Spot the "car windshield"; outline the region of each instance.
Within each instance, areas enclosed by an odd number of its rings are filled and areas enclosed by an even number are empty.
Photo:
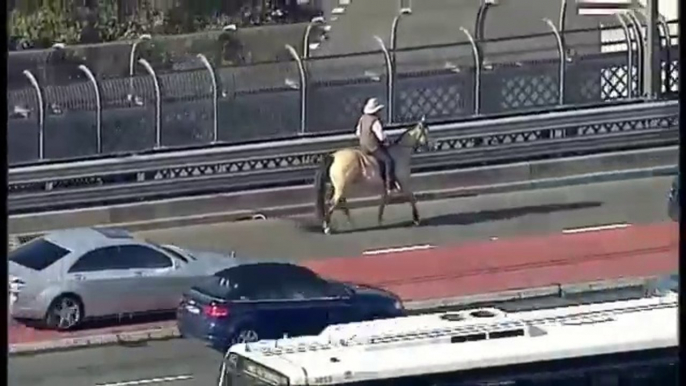
[[[177,251],[167,246],[161,245],[155,245],[159,248],[163,250],[174,257],[184,262],[184,263],[188,263],[188,259]]]
[[[23,245],[9,253],[9,260],[22,266],[38,271],[45,269],[67,255],[70,251],[55,244],[45,239],[41,238],[32,241]]]
[[[218,276],[215,274],[214,276],[200,280],[193,288],[200,292],[214,297],[231,300],[236,298],[238,287],[238,283],[234,282],[227,278]]]

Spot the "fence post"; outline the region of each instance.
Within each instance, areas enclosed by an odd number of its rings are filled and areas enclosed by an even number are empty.
[[[213,138],[212,143],[216,143],[218,140],[218,87],[217,82],[216,75],[213,68],[207,58],[202,54],[198,54],[197,56],[199,59],[207,69],[209,71],[212,83],[213,91]]]
[[[392,54],[392,60],[395,64],[396,57],[395,59],[395,52],[397,48],[397,32],[400,20],[404,16],[413,14],[411,8],[406,8],[408,7],[403,8],[401,7],[398,12],[398,13],[394,18],[392,22],[391,28],[390,41],[390,51]]]
[[[670,85],[671,73],[671,38],[668,24],[663,16],[659,14],[658,19],[658,24],[660,31],[661,29],[665,40],[665,75],[662,81],[665,93],[670,93],[671,91]],[[661,44],[659,48],[662,48]]]
[[[380,37],[375,35],[374,38],[377,41],[384,56],[384,60],[386,65],[387,77],[387,88],[386,92],[387,96],[387,102],[388,106],[387,111],[387,124],[391,124],[393,119],[394,90],[393,86],[394,86],[393,74],[394,72],[393,65],[391,59],[390,54],[383,41]]]
[[[644,80],[643,76],[644,60],[644,40],[643,36],[641,23],[633,12],[625,12],[624,14],[631,22],[631,27],[633,30],[636,38],[637,52],[637,68],[638,90],[643,90],[643,86]]]
[[[559,95],[558,101],[559,105],[564,105],[565,81],[565,67],[566,62],[565,51],[561,35],[557,29],[554,24],[550,19],[544,18],[543,21],[549,26],[553,33],[555,37],[558,49],[559,57],[559,91],[558,89]]]
[[[300,134],[304,134],[306,131],[306,125],[307,121],[306,116],[307,111],[306,108],[307,94],[306,92],[307,86],[305,70],[303,62],[295,49],[291,45],[287,44],[285,46],[286,49],[296,62],[298,68],[300,81],[300,98],[301,106],[300,113]]]
[[[95,77],[91,71],[87,66],[83,65],[79,65],[78,67],[80,71],[82,71],[93,85],[95,94],[96,102],[96,148],[98,154],[102,153],[102,113],[101,98],[99,86]]]
[[[627,95],[630,100],[633,96],[633,83],[632,79],[633,69],[633,46],[631,37],[631,33],[627,24],[625,20],[621,14],[615,14],[622,27],[623,31],[627,48],[627,86],[628,88]]]
[[[37,80],[33,74],[28,70],[24,70],[23,73],[28,79],[31,84],[34,88],[37,94],[38,110],[38,121],[39,125],[38,142],[38,153],[40,160],[44,159],[44,151],[45,137],[44,133],[45,125],[44,119],[45,119],[44,101],[41,88]]]
[[[461,26],[460,29],[467,37],[469,41],[472,48],[472,52],[473,56],[475,69],[474,90],[474,114],[477,115],[480,113],[480,89],[481,67],[481,60],[479,50],[475,40],[474,39],[467,29]]]
[[[150,63],[146,60],[142,58],[138,60],[139,65],[140,63],[152,77],[155,90],[156,107],[155,110],[156,114],[155,119],[155,149],[161,147],[161,95],[159,83],[156,74]]]
[[[305,32],[303,38],[303,48],[302,59],[308,59],[310,55],[309,40],[312,29],[315,25],[322,24],[324,23],[324,18],[321,16],[314,16],[310,21],[306,27]]]
[[[567,5],[567,0],[561,0],[560,11],[559,13],[558,24],[557,28],[560,34],[563,34],[565,30],[565,24]]]
[[[135,67],[135,59],[136,49],[140,43],[151,39],[151,35],[147,34],[142,34],[144,35],[139,36],[137,40],[133,43],[130,51],[129,60],[129,93],[128,97],[129,101],[133,101],[134,95],[134,90],[133,79]]]

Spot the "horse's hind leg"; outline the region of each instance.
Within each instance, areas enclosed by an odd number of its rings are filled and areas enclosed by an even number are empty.
[[[347,202],[347,200],[344,196],[340,201],[340,207],[343,211],[347,218],[348,224],[351,228],[354,227],[354,223],[352,219],[350,211]]]
[[[408,192],[407,195],[412,211],[413,225],[418,226],[420,225],[420,219],[417,207],[417,201],[415,196],[412,192]]]
[[[387,192],[384,185],[380,199],[380,205],[378,211],[378,218],[377,216],[378,225],[382,225],[384,212],[388,197]]]
[[[325,215],[325,218],[323,226],[323,230],[325,234],[331,234],[331,229],[330,225],[332,214],[333,216],[334,211],[340,207],[341,203],[344,199],[342,195],[342,189],[333,182],[333,189],[334,189],[332,198],[328,209]]]

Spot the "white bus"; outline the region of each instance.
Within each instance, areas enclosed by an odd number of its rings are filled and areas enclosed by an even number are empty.
[[[219,386],[299,386],[303,385],[396,386],[493,386],[497,385],[520,386],[667,386],[678,385],[678,295],[673,292],[647,298],[524,312],[508,313],[491,308],[414,316],[330,326],[317,336],[290,338],[235,345],[226,353],[218,378]]]

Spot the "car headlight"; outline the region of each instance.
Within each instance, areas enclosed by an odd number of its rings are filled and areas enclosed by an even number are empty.
[[[401,301],[400,300],[396,300],[394,303],[394,308],[397,310],[401,310],[403,309],[403,305]]]

